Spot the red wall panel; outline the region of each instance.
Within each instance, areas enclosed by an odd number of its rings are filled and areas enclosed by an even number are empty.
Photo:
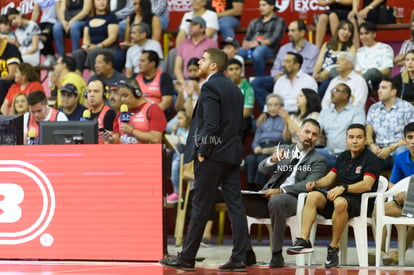
[[[0,258],[67,259],[111,260],[130,260],[155,261],[162,258],[162,160],[160,145],[66,145],[40,146],[1,146],[2,158],[0,165]]]

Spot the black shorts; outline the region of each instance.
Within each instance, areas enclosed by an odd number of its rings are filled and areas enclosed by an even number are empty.
[[[360,216],[361,197],[347,194],[345,194],[340,196],[344,198],[347,200],[348,204],[348,219],[350,219],[354,217]],[[319,211],[318,209],[318,214],[320,214],[324,217],[328,219],[331,219],[334,211],[334,205],[333,201],[327,200],[327,202],[323,210]],[[368,210],[367,217],[370,217],[373,209],[374,204],[374,200],[370,199],[368,202]],[[326,197],[328,195],[324,192],[320,192]]]
[[[324,13],[328,15],[330,15],[328,14],[334,13],[338,16],[339,20],[339,21],[346,20],[350,11],[349,10],[345,10],[339,9],[341,10],[331,10]]]

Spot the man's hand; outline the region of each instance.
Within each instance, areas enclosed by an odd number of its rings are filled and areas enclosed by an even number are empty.
[[[406,199],[406,192],[402,191],[404,192],[401,192],[397,193],[394,197],[395,201],[401,206],[403,205]]]
[[[268,189],[263,191],[264,193],[264,197],[270,198],[270,197],[274,195],[280,194],[284,193],[280,190],[282,189],[276,188],[278,189]]]
[[[274,82],[276,82],[280,77],[284,75],[284,73],[280,71],[281,72],[276,72],[273,78]]]
[[[198,160],[201,164],[205,159],[205,157],[200,154],[198,154],[197,158],[198,156]]]
[[[106,131],[101,131],[99,132],[105,142],[112,144],[114,143],[114,140],[111,133],[105,130]]]
[[[121,123],[120,127],[123,133],[125,133],[132,136],[133,134],[133,132],[134,128],[130,125],[127,123]]]
[[[374,143],[371,143],[369,146],[371,150],[374,154],[378,156],[378,154],[380,151],[380,147]]]
[[[275,162],[285,159],[284,149],[278,149],[280,150],[275,150],[271,156],[270,162],[271,161],[273,163],[277,163]]]
[[[316,186],[315,181],[311,181],[313,182],[307,182],[306,186],[306,190],[309,192],[313,190]]]
[[[391,154],[392,153],[392,149],[391,146],[389,146],[387,147],[381,148],[377,154],[376,154],[379,158],[384,159],[388,158]]]
[[[262,154],[262,150],[263,150],[260,146],[256,146],[258,147],[254,148],[254,153],[257,154]]]
[[[339,196],[344,193],[345,189],[343,186],[337,186],[328,191],[327,196],[328,200],[333,201]]]

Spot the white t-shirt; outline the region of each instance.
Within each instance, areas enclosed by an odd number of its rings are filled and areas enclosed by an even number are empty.
[[[377,42],[374,46],[370,47],[365,47],[367,46],[362,47],[357,50],[355,71],[360,71],[364,73],[371,68],[377,68],[378,70],[382,70],[386,68],[393,68],[393,63],[394,53],[392,48],[387,44],[381,42]]]
[[[207,28],[211,28],[216,30],[216,34],[214,35],[212,39],[216,41],[217,41],[217,33],[219,30],[219,26],[217,14],[215,12],[208,10],[206,10],[204,14],[201,16],[206,22],[206,26]],[[190,19],[192,19],[194,15],[194,11],[190,11],[185,13],[182,19],[179,29],[183,29],[185,32],[187,38],[188,36],[190,23],[185,20]]]
[[[56,23],[57,18],[56,11],[56,7],[55,3],[58,2],[62,1],[60,0],[34,0],[35,3],[40,7],[42,15],[40,20],[41,24],[43,22]]]
[[[138,65],[140,56],[143,50],[151,50],[156,51],[161,61],[163,57],[163,52],[161,46],[159,42],[151,39],[149,39],[141,46],[140,46],[136,44],[130,47],[127,52],[126,59],[125,68],[133,68],[134,73],[139,73],[139,69]]]
[[[39,26],[34,22],[30,20],[29,20],[27,24],[15,29],[15,35],[19,43],[19,50],[23,53],[30,49],[31,49],[33,40],[32,40],[34,35],[39,35],[41,34],[41,30]],[[39,51],[44,48],[43,47],[43,43],[39,38],[38,47],[38,51]]]

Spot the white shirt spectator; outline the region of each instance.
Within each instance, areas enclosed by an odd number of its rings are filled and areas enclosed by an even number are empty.
[[[284,107],[288,113],[297,112],[296,99],[300,92],[302,88],[307,88],[312,89],[316,92],[318,87],[315,79],[311,76],[307,74],[300,70],[294,78],[293,83],[288,78],[286,75],[281,76],[275,83],[273,93],[279,94],[283,98],[284,102]],[[267,107],[265,105],[264,112],[267,112]]]
[[[370,47],[365,47],[367,46],[362,47],[357,50],[356,62],[355,71],[360,71],[364,73],[371,68],[376,68],[381,71],[386,68],[393,68],[393,63],[394,53],[392,48],[388,44],[377,42],[374,46]]]
[[[330,82],[328,86],[325,94],[322,100],[322,109],[333,107],[331,100],[331,90],[336,87],[336,85],[340,83],[344,83],[348,85],[351,90],[351,94],[350,103],[355,106],[361,107],[364,110],[368,94],[368,87],[365,79],[354,71],[353,71],[344,79],[339,75],[333,78]]]
[[[125,68],[133,68],[133,72],[137,74],[139,73],[139,69],[138,65],[140,56],[143,50],[152,50],[156,52],[161,60],[163,59],[163,52],[161,46],[159,42],[151,39],[149,39],[141,46],[140,46],[136,44],[130,47],[127,52],[126,59]],[[161,64],[163,62],[160,62],[160,66]]]

